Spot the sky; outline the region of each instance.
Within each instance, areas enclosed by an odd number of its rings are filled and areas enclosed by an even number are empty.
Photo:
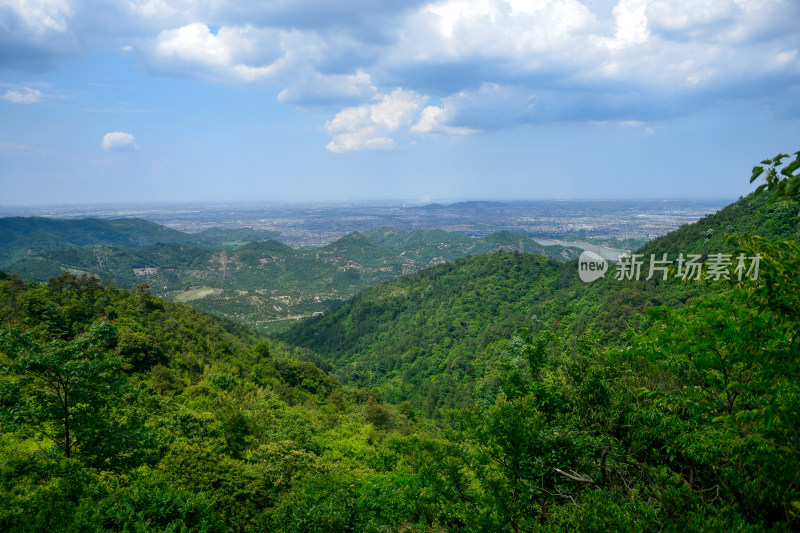
[[[798,0],[446,0],[435,1],[223,0],[0,0],[0,205],[237,201],[294,202],[393,200],[420,202],[480,199],[734,198],[752,191],[750,169],[763,159],[800,150],[800,7]]]

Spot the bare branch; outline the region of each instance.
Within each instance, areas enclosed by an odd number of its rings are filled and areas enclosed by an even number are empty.
[[[554,468],[555,472],[569,479],[577,482],[593,484],[596,482],[587,477],[582,476],[573,470],[573,474],[570,474],[558,468]]]

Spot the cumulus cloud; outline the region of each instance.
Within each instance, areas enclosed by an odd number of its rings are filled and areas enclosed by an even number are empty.
[[[331,120],[326,123],[325,129],[334,136],[326,148],[330,151],[339,153],[360,150],[393,148],[398,145],[394,137],[398,134],[402,135],[411,127],[429,97],[398,88],[390,93],[381,95],[376,103],[346,108],[340,112]]]
[[[0,99],[19,104],[27,104],[36,103],[41,100],[42,94],[39,90],[27,87],[22,87],[24,88],[12,89],[7,90],[4,94],[0,95]]]
[[[67,23],[73,12],[67,0],[7,0],[3,3],[7,16],[13,14],[19,24],[35,34],[41,35],[52,31],[65,32]]]
[[[304,105],[315,105],[331,103],[339,103],[350,100],[361,101],[371,98],[377,93],[377,89],[373,83],[370,75],[360,70],[351,75],[344,74],[324,75],[314,71],[310,71],[303,76],[290,87],[281,91],[278,96],[278,102],[289,103]]]
[[[538,99],[533,90],[522,85],[503,85],[495,83],[484,83],[478,89],[461,91],[455,94],[442,99],[445,109],[449,110],[448,125],[464,128],[471,127],[483,130],[494,130],[517,124],[540,121],[546,116],[547,110],[540,110]]]
[[[161,75],[191,77],[211,80],[244,83],[260,82],[284,87],[277,96],[280,102],[304,105],[321,105],[362,101],[375,95],[377,91],[370,74],[358,68],[359,60],[373,64],[374,58],[366,60],[371,48],[346,35],[334,35],[322,36],[312,32],[286,28],[226,25],[213,31],[208,24],[194,22],[175,29],[162,30],[155,39],[138,49],[149,69]]]
[[[443,133],[451,135],[467,135],[485,131],[501,129],[516,123],[534,122],[539,112],[535,97],[530,89],[519,86],[510,86],[493,83],[486,83],[475,90],[465,90],[441,99],[441,106],[428,106],[423,110],[419,122],[412,127],[410,131],[422,133]]]
[[[129,133],[119,131],[107,133],[103,138],[102,148],[106,150],[121,151],[131,151],[136,150],[137,147],[134,140],[134,136]]]
[[[179,10],[177,6],[173,7],[169,1],[163,0],[134,0],[129,2],[130,10],[135,14],[147,18],[163,18],[172,16],[178,13]]]
[[[444,99],[440,105],[427,105],[431,97],[397,87],[392,93],[376,95],[374,102],[358,106],[348,107],[336,114],[334,118],[326,123],[325,128],[332,135],[332,139],[326,148],[330,151],[337,153],[353,151],[396,148],[404,142],[414,143],[413,137],[426,134],[444,134],[458,136],[478,133],[477,129],[450,125],[458,120],[458,114],[464,110],[452,99]]]
[[[417,58],[427,57],[436,61],[441,53],[452,59],[476,56],[514,58],[522,59],[538,53],[557,51],[560,45],[593,30],[596,20],[587,7],[575,0],[555,0],[534,2],[519,0],[443,0],[426,5],[409,22],[427,29],[422,35],[414,34],[404,43],[405,47],[412,47]]]
[[[452,119],[453,111],[451,107],[437,106],[426,106],[422,111],[420,116],[418,122],[409,129],[410,132],[421,133],[443,133],[451,135],[468,135],[479,131],[471,128],[450,126],[449,123]]]
[[[600,2],[585,0],[411,0],[404,2],[285,0],[252,3],[229,0],[135,0],[103,4],[87,0],[6,0],[0,3],[0,67],[44,68],[87,47],[115,49],[130,45],[150,72],[164,76],[187,77],[231,83],[260,83],[275,88],[280,102],[302,106],[336,106],[325,127],[332,137],[328,150],[340,151],[401,145],[406,135],[457,135],[543,121],[653,121],[686,114],[727,99],[756,98],[770,107],[778,100],[789,101],[800,81],[800,35],[795,28],[800,16],[800,1],[776,0],[617,0],[611,13],[599,13]],[[411,98],[415,112],[402,116],[412,122],[394,127],[373,118],[377,105],[392,109],[394,98]]]
[[[68,31],[69,22],[75,13],[67,0],[5,0],[0,5],[0,66],[10,66],[27,70],[53,67],[58,60],[71,52],[77,46],[74,38]]]
[[[161,31],[148,50],[147,60],[150,67],[160,73],[205,78],[250,82],[271,77],[280,69],[280,52],[281,32],[267,29],[260,29],[252,26],[234,27],[222,27],[215,33],[204,23],[192,23],[176,29]]]

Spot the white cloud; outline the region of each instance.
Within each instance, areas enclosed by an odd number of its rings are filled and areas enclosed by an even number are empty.
[[[608,121],[590,121],[590,123],[599,126],[608,128],[611,127],[640,130],[643,135],[651,135],[655,132],[655,128],[642,121],[634,120],[610,120]]]
[[[50,32],[66,32],[68,22],[74,13],[67,0],[4,0],[0,6],[11,12],[20,24],[33,34],[40,35]]]
[[[398,146],[394,136],[406,134],[417,118],[423,105],[428,101],[428,97],[398,87],[391,94],[383,94],[376,103],[347,108],[336,114],[334,118],[326,123],[325,129],[334,136],[326,148],[330,151],[339,153],[350,151],[373,149],[386,149]]]
[[[435,113],[436,129],[452,134],[462,134],[474,133],[479,130],[497,130],[510,125],[535,121],[539,113],[537,100],[532,90],[520,85],[503,85],[495,83],[484,83],[478,89],[460,91],[455,94],[442,98],[442,112],[433,112],[423,119],[429,119]],[[426,125],[421,120],[420,129]]]
[[[0,67],[10,66],[24,70],[33,70],[45,67],[50,68],[54,66],[57,60],[70,54],[78,47],[76,41],[69,31],[70,23],[75,13],[67,0],[1,0],[0,5]]]
[[[649,39],[648,20],[646,12],[647,7],[645,3],[639,0],[622,0],[614,7],[613,12],[616,22],[616,28],[614,38],[605,41],[608,48],[612,50],[617,50],[631,46],[644,43]]]
[[[419,122],[410,129],[411,132],[426,133],[442,133],[454,136],[461,136],[473,134],[480,132],[479,129],[467,127],[456,127],[448,125],[452,115],[447,108],[435,106],[427,106],[422,113]]]
[[[545,59],[549,53],[562,57],[563,45],[590,33],[596,24],[595,16],[577,0],[540,0],[532,1],[510,0],[441,0],[424,6],[403,25],[403,38],[390,56],[397,62],[428,62],[455,61],[478,57],[520,62],[519,66],[527,65],[534,56],[541,55],[538,59]],[[557,57],[551,57],[549,61],[558,61]]]
[[[786,65],[794,62],[798,55],[798,49],[792,49],[794,50],[784,51],[779,53],[776,57],[776,62],[780,65]]]
[[[88,0],[0,0],[0,67],[24,69],[51,68],[63,58],[89,50],[132,49],[152,74],[225,82],[264,84],[276,89],[279,102],[302,106],[336,106],[343,110],[324,126],[334,137],[327,149],[341,151],[402,145],[406,136],[437,133],[455,135],[544,121],[641,121],[649,124],[661,117],[679,116],[728,99],[756,97],[768,107],[770,98],[784,97],[800,82],[800,34],[795,26],[800,17],[800,3],[795,0],[617,0],[609,17],[597,0],[414,0],[399,2],[304,0],[276,0],[269,2],[239,2],[232,0],[123,0],[119,2],[92,2]],[[431,95],[433,102],[415,100],[407,117],[391,98],[401,86],[400,97]],[[1,98],[11,101],[35,101],[35,94],[10,86]],[[381,119],[382,104],[390,117],[402,116],[403,126]]]
[[[103,137],[102,148],[107,150],[122,151],[131,151],[137,148],[132,134],[119,131],[108,133]]]
[[[208,78],[249,82],[272,77],[279,69],[281,64],[277,60],[280,56],[280,32],[248,26],[238,27],[221,27],[215,35],[205,23],[192,23],[176,29],[162,31],[155,40],[148,57],[151,67],[161,72]]]
[[[370,75],[362,71],[358,71],[354,74],[322,75],[312,70],[306,75],[302,77],[290,87],[280,92],[277,100],[284,103],[307,104],[312,104],[340,102],[350,100],[362,101],[374,96],[378,91],[373,83]]]
[[[449,109],[437,106],[426,106],[423,110],[417,123],[411,127],[409,131],[419,133],[443,133],[451,135],[467,135],[473,133],[477,133],[478,130],[467,128],[461,128],[449,126],[448,122],[452,114]]]
[[[652,0],[646,3],[640,0],[639,4],[647,10],[647,18],[652,26],[662,31],[671,32],[691,32],[699,28],[710,29],[713,25],[724,24],[735,19],[738,8],[734,0],[707,0],[703,2],[682,0]]]
[[[162,0],[137,0],[129,2],[130,10],[135,14],[143,17],[154,18],[168,17],[175,15],[178,11],[178,9],[170,5],[169,2]]]
[[[326,83],[332,89],[334,96],[338,92],[346,94],[349,90],[369,81],[369,75],[358,72],[352,74],[323,76],[315,71],[314,66],[324,61],[323,54],[326,44],[317,35],[292,29],[260,28],[252,25],[238,26],[222,26],[214,33],[207,24],[194,22],[177,28],[160,32],[156,39],[141,50],[148,67],[160,74],[208,79],[214,81],[243,82],[281,82],[287,85],[303,80],[303,76],[323,81],[316,89],[319,94]],[[296,90],[297,99],[302,99],[301,81]],[[291,87],[285,98],[292,101]]]
[[[40,102],[42,96],[41,91],[27,87],[16,89],[9,89],[4,94],[0,95],[0,99],[19,104],[28,104]]]

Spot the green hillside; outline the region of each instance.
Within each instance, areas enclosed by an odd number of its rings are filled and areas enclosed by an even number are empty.
[[[366,236],[375,242],[397,249],[410,250],[422,246],[437,244],[448,246],[453,246],[469,244],[472,239],[459,233],[435,229],[426,230],[421,229],[406,231],[389,227],[380,227],[366,232]]]
[[[38,256],[44,252],[66,248],[90,246],[136,248],[142,248],[162,243],[190,244],[213,247],[227,247],[275,237],[277,232],[247,228],[233,229],[211,228],[196,234],[185,233],[145,220],[132,218],[114,219],[109,220],[92,218],[78,219],[58,219],[39,217],[11,217],[0,219],[0,268],[7,268],[25,258]]]
[[[0,267],[5,267],[26,256],[37,255],[42,252],[62,248],[95,245],[113,245],[137,248],[147,246],[161,242],[178,242],[187,236],[183,233],[154,223],[139,219],[122,219],[110,220],[92,219],[66,220],[36,217],[14,217],[0,219]]]
[[[555,291],[568,282],[573,271],[564,264],[540,255],[499,252],[461,259],[418,272],[364,291],[341,307],[325,315],[301,322],[279,336],[288,342],[314,350],[337,369],[337,375],[346,382],[367,387],[382,385],[388,399],[398,402],[422,395],[436,399],[431,408],[449,404],[464,393],[459,388],[463,381],[470,383],[474,376],[477,355],[487,343],[510,335],[531,318],[530,312],[534,305],[551,297]],[[452,376],[448,383],[452,390],[442,392],[434,383],[444,375]],[[461,399],[468,403],[470,396]]]
[[[483,238],[474,239],[458,233],[439,230],[419,230],[404,231],[391,228],[377,228],[366,233],[367,237],[376,242],[395,249],[403,253],[403,259],[417,264],[435,264],[446,260],[450,261],[465,256],[491,252],[500,249],[525,253],[535,253],[562,260],[574,259],[581,253],[579,248],[556,246],[544,246],[520,233],[506,232],[495,232]]]
[[[644,245],[637,253],[647,254],[654,253],[703,253],[732,252],[736,247],[738,242],[729,240],[727,236],[731,234],[757,235],[769,239],[776,239],[796,237],[798,229],[797,223],[800,206],[797,202],[775,202],[769,192],[758,195],[753,193],[727,206],[715,214],[703,218],[696,222],[657,238]]]
[[[247,227],[241,228],[226,228],[212,227],[190,235],[190,237],[187,243],[199,246],[204,246],[214,248],[229,248],[241,246],[249,243],[269,240],[273,239],[279,235],[278,231],[256,229]]]

